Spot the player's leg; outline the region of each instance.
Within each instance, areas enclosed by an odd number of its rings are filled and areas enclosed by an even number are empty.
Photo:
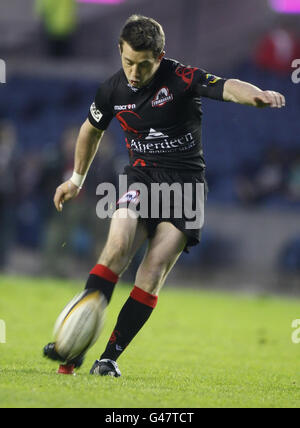
[[[132,211],[125,208],[121,208],[115,212],[112,218],[107,241],[96,265],[91,271],[86,284],[86,289],[97,289],[104,294],[108,303],[109,303],[115,286],[119,279],[126,270],[135,254],[147,238],[147,231],[144,225],[138,219],[137,215]]]
[[[132,257],[147,237],[147,231],[145,225],[139,221],[136,213],[126,208],[121,208],[115,212],[113,216],[107,241],[105,246],[97,262],[105,265],[120,276],[124,273]]]
[[[166,222],[162,222],[157,227],[155,235],[151,241],[146,252],[143,260],[136,274],[136,285],[138,286],[144,291],[153,295],[158,296],[159,292],[163,286],[166,280],[168,275],[182,253],[187,243],[187,239],[184,233],[175,227],[172,223]]]
[[[128,299],[121,310],[115,327],[104,352],[101,356],[99,361],[97,360],[91,370],[91,374],[120,376],[120,372],[117,366],[116,361],[128,345],[143,326],[150,316],[157,303],[158,295],[160,290],[165,282],[168,274],[178,259],[186,244],[187,240],[185,235],[172,224],[167,222],[163,222],[158,225],[154,237],[150,239],[148,248],[136,276],[135,285]]]
[[[91,271],[86,284],[86,289],[95,289],[100,291],[105,297],[108,305],[110,301],[114,288],[120,276],[126,269],[137,251],[147,238],[147,232],[145,226],[139,221],[137,217],[131,214],[125,215],[128,209],[122,208],[114,213],[111,223],[108,238],[104,249],[100,256],[98,263]],[[63,361],[57,352],[55,347],[55,343],[50,343],[44,347],[44,355],[52,360]],[[71,366],[80,367],[83,361],[83,356],[80,356],[71,362]],[[122,211],[121,216],[118,211]]]

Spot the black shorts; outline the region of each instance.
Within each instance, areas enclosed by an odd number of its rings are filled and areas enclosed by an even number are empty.
[[[188,247],[196,245],[200,242],[201,235],[204,219],[204,202],[206,198],[207,186],[205,181],[204,172],[198,171],[177,171],[172,169],[150,168],[146,167],[135,168],[130,166],[126,166],[121,180],[126,180],[119,191],[117,199],[116,210],[125,207],[133,210],[139,214],[140,221],[144,223],[147,229],[149,238],[153,237],[158,224],[165,221],[170,222],[187,236],[187,243],[184,251],[188,253]]]

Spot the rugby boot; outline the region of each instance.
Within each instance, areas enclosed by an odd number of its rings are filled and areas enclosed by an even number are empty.
[[[116,362],[112,360],[108,359],[103,359],[101,360],[96,360],[91,370],[90,369],[90,374],[100,375],[101,376],[105,376],[120,377],[121,373]]]
[[[84,354],[81,354],[74,358],[66,361],[65,358],[61,357],[58,353],[55,348],[55,343],[49,343],[44,347],[43,351],[43,355],[48,358],[54,361],[57,361],[62,362],[67,364],[65,365],[73,365],[75,369],[76,368],[80,368],[83,363],[84,359]]]

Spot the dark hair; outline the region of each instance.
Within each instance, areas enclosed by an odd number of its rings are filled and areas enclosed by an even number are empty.
[[[151,50],[155,58],[159,56],[163,51],[165,44],[165,35],[162,26],[158,22],[151,18],[140,15],[132,15],[126,22],[124,26],[120,35],[119,42],[121,49],[124,41],[128,43],[134,51]]]

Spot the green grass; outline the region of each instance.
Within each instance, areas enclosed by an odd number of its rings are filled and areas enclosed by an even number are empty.
[[[57,364],[42,358],[42,347],[51,340],[53,324],[62,307],[82,288],[82,284],[58,280],[0,277],[0,318],[6,322],[6,344],[0,344],[0,407],[52,407],[149,408],[162,407],[166,408],[239,407],[300,407],[300,346],[291,342],[291,322],[300,317],[300,300],[265,296],[251,296],[191,290],[174,289],[167,286],[161,293],[158,305],[147,324],[120,358],[119,365],[123,375],[120,379],[89,376],[89,370],[95,359],[99,357],[113,328],[118,313],[131,289],[122,284],[117,288],[107,314],[105,327],[99,341],[89,352],[84,365],[75,377],[56,374]]]

